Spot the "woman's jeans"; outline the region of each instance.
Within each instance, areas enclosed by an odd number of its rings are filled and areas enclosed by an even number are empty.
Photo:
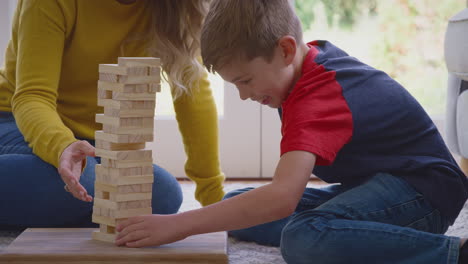
[[[346,187],[339,185],[332,185],[322,189],[306,188],[295,212],[291,216],[284,219],[245,229],[232,231],[228,234],[238,239],[266,245],[280,246],[283,258],[289,263],[309,263],[320,264],[325,263],[362,264],[366,263],[413,264],[428,264],[457,263],[460,239],[443,235],[449,226],[448,222],[417,192],[403,179],[388,174],[380,173],[358,186]],[[229,198],[252,189],[248,188],[228,193],[225,198]]]
[[[40,227],[96,227],[91,221],[93,203],[80,201],[64,190],[64,183],[55,167],[45,162],[33,153],[19,130],[11,113],[0,112],[0,228],[7,229],[11,228]],[[173,176],[165,170],[153,164],[154,170],[154,176],[152,205],[153,213],[162,214],[169,214],[177,212],[182,202],[182,192],[179,184]],[[91,196],[94,196],[95,166],[100,159],[92,157],[87,157],[87,165],[80,178],[80,182]]]

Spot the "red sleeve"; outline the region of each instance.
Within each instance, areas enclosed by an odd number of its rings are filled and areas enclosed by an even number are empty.
[[[335,72],[327,72],[322,68],[319,76],[314,74],[313,80],[307,80],[307,76],[300,79],[283,105],[282,126],[281,155],[290,151],[299,150],[310,152],[317,156],[317,165],[330,165],[334,160],[337,154],[344,145],[349,142],[352,136],[353,126],[352,115],[347,103],[343,95],[342,88],[335,79]],[[316,81],[318,77],[321,81]]]

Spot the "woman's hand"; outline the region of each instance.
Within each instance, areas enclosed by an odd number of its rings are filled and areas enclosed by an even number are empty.
[[[90,202],[92,201],[92,197],[88,195],[86,190],[79,182],[80,177],[82,172],[83,166],[87,156],[95,156],[95,149],[89,142],[82,140],[84,141],[78,141],[71,144],[66,148],[65,148],[60,157],[58,171],[61,177],[65,184],[65,189],[68,191],[76,198],[83,201]]]
[[[133,217],[126,220],[119,224],[116,229],[119,233],[116,239],[115,244],[119,246],[136,247],[157,246],[175,242],[186,238],[189,234],[184,234],[184,230],[185,226],[177,224],[177,220],[182,216],[179,214],[175,214],[171,215],[148,215]]]

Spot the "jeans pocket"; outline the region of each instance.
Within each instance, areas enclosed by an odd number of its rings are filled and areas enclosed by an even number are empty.
[[[447,230],[448,226],[446,223],[443,219],[439,211],[437,210],[433,210],[432,212],[417,220],[405,226],[411,228],[412,228],[416,230],[428,232],[438,234],[443,234]]]

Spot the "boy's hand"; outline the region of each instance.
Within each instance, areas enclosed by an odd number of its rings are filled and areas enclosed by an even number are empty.
[[[157,246],[174,242],[181,240],[187,237],[183,232],[183,226],[177,224],[177,214],[172,215],[148,215],[133,217],[126,220],[117,226],[117,231],[120,232],[117,237],[115,244],[119,246],[136,247]]]

